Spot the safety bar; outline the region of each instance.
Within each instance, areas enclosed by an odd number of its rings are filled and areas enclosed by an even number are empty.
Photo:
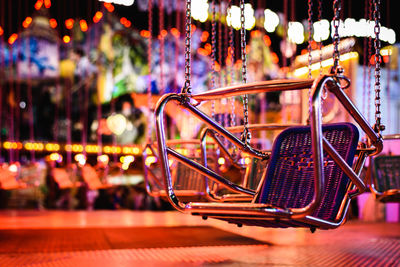
[[[313,80],[307,79],[293,79],[289,80],[273,80],[257,82],[248,83],[244,85],[242,84],[210,90],[202,93],[196,94],[191,96],[191,98],[198,102],[200,102],[208,100],[212,100],[237,96],[248,94],[252,94],[273,92],[280,91],[297,90],[306,89],[310,88],[313,84]]]

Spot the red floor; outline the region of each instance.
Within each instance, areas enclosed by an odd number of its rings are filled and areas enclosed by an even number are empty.
[[[191,246],[178,245],[174,247],[158,248],[111,249],[99,250],[28,253],[6,253],[0,254],[0,266],[140,266],[206,266],[210,265],[227,266],[360,266],[400,266],[400,223],[365,223],[357,221],[351,221],[336,230],[318,231],[312,235],[307,229],[274,229],[250,227],[239,228],[224,222],[210,219],[205,221],[198,217],[194,217],[176,212],[100,211],[73,211],[69,212],[57,211],[2,211],[0,215],[0,229],[4,230],[21,229],[52,229],[75,228],[114,228],[118,227],[201,226],[210,226],[261,241],[266,244],[242,245],[233,244],[223,245]],[[8,243],[0,234],[0,239],[4,244]],[[53,243],[54,247],[61,244]]]

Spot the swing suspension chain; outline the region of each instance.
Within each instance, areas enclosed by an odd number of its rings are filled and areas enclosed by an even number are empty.
[[[318,43],[319,51],[319,75],[321,76],[323,72],[323,68],[322,64],[323,58],[322,48],[323,44],[321,39]],[[322,19],[322,0],[318,0],[318,21],[321,21]],[[321,96],[322,102],[327,99],[328,95],[328,90],[325,86],[322,91],[322,95]],[[322,107],[323,109],[323,106]]]
[[[242,70],[242,81],[245,85],[247,82],[247,73],[246,52],[246,36],[245,21],[245,17],[244,13],[245,5],[244,0],[240,0],[240,7],[241,15],[240,13],[241,23],[241,48]],[[243,100],[244,123],[244,127],[242,135],[242,139],[245,143],[247,146],[250,142],[251,138],[251,134],[248,128],[249,123],[248,104],[248,95],[244,95]]]
[[[341,1],[339,0],[334,0],[333,5],[334,12],[333,23],[334,30],[333,41],[334,46],[333,57],[334,62],[331,71],[332,74],[339,74],[344,71],[340,68],[339,63],[340,58],[339,45],[340,40],[339,33],[339,26],[340,22],[339,18],[340,18],[341,5]]]
[[[148,102],[149,115],[151,110],[152,102],[151,88],[152,80],[151,76],[152,70],[151,72],[152,66],[152,27],[153,27],[152,23],[153,15],[152,11],[153,5],[152,0],[149,0],[148,4],[149,6],[149,11],[148,24],[150,35],[148,39],[148,65],[149,71],[148,86],[147,90]],[[148,127],[147,138],[148,144],[151,140],[152,132],[152,120],[151,116],[149,116],[148,121]]]
[[[372,99],[371,96],[371,81],[372,73],[371,75],[372,69],[372,65],[370,60],[369,60],[372,56],[372,36],[368,37],[368,58],[367,56],[368,64],[368,83],[367,87],[368,93],[367,102],[368,100],[367,111],[367,117],[368,121],[370,121],[370,117],[371,111],[370,113]],[[369,0],[368,14],[368,18],[371,22],[372,20],[373,13],[372,9],[373,5],[373,0]]]
[[[323,71],[322,64],[323,57],[322,50],[322,40],[320,40],[319,44],[318,42],[319,50],[319,60],[320,66],[319,70],[321,76]],[[319,0],[318,3],[318,21],[321,21],[322,19],[322,0]]]
[[[188,95],[192,94],[191,93],[191,0],[186,0],[186,4],[185,23],[185,81],[184,86],[182,89],[181,93]]]
[[[235,79],[234,74],[234,61],[235,57],[234,42],[234,30],[232,24],[229,30],[229,47],[230,67],[230,82],[229,80],[230,85],[232,85]],[[231,115],[230,126],[235,126],[236,122],[235,107],[235,97],[231,97],[230,99],[231,105]],[[229,0],[228,5],[228,13],[231,18],[232,13],[231,15],[232,0]]]
[[[211,89],[215,89],[216,87],[216,68],[215,64],[216,60],[216,15],[215,0],[212,0],[211,6],[212,12],[212,16],[211,43],[212,47],[211,58],[211,72],[212,70],[211,77]],[[215,119],[215,100],[211,101],[211,117]]]
[[[312,44],[311,46],[312,40],[312,31],[313,33],[312,26],[312,14],[313,16],[312,9],[312,0],[308,0],[308,34],[309,32],[308,39],[308,78],[311,79],[312,79],[312,71],[311,67],[312,61],[312,53],[311,55],[312,49]],[[309,117],[310,119],[311,111],[311,105],[312,101],[311,92],[311,86],[308,91],[309,107]]]
[[[312,60],[312,53],[311,55],[312,49],[312,44],[311,46],[312,40],[312,35],[313,31],[312,22],[312,14],[313,16],[312,9],[312,0],[308,0],[308,34],[309,32],[308,39],[308,78],[311,79],[312,77],[312,72],[311,68]],[[310,98],[311,89],[309,91],[309,96]]]
[[[381,113],[380,109],[381,103],[380,93],[381,89],[380,80],[381,74],[380,69],[381,57],[380,53],[381,43],[379,39],[380,29],[380,9],[379,11],[380,4],[380,0],[374,0],[374,10],[373,15],[375,22],[374,30],[375,36],[374,44],[375,52],[375,58],[374,56],[375,62],[375,124],[374,128],[377,133],[379,133],[385,129],[385,126],[381,124]]]

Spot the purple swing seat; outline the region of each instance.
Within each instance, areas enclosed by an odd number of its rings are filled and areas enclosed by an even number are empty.
[[[302,126],[298,127],[291,127],[281,132],[274,143],[264,183],[260,191],[256,202],[282,208],[302,208],[309,204],[312,200],[314,193],[314,170],[312,154],[311,135],[310,126]],[[346,196],[350,180],[340,168],[327,153],[324,153],[324,166],[325,186],[321,203],[311,216],[321,219],[334,222],[336,218],[343,200]],[[349,166],[352,166],[356,151],[359,137],[358,129],[352,123],[337,123],[337,124],[322,125],[323,134]],[[268,227],[310,227],[309,223],[299,220],[265,220],[258,218],[253,219],[249,218],[219,218],[235,224],[242,225],[250,225]]]

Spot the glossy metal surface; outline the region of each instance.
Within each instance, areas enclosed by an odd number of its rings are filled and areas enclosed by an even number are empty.
[[[277,217],[286,217],[327,229],[336,227],[343,224],[351,196],[356,193],[353,188],[349,188],[349,196],[343,202],[336,221],[329,222],[309,216],[318,206],[322,198],[322,190],[325,182],[323,168],[323,152],[325,148],[330,155],[344,172],[348,175],[357,188],[357,193],[365,192],[365,185],[358,175],[359,170],[355,171],[344,161],[330,144],[323,138],[322,131],[321,98],[322,88],[327,87],[341,102],[345,108],[369,137],[369,145],[375,148],[358,152],[366,154],[377,153],[382,149],[382,139],[374,131],[343,91],[337,77],[325,75],[314,81],[308,80],[288,80],[272,81],[241,85],[218,89],[192,96],[194,100],[199,102],[207,100],[245,94],[277,91],[306,89],[312,85],[312,103],[310,115],[314,168],[314,179],[315,193],[313,199],[306,207],[300,208],[285,209],[257,204],[229,203],[190,203],[186,205],[180,202],[175,194],[171,184],[171,176],[168,164],[168,155],[171,155],[191,168],[216,181],[236,192],[245,192],[244,188],[233,184],[205,166],[186,158],[173,150],[167,147],[164,126],[164,110],[167,103],[172,102],[177,104],[183,109],[187,110],[200,120],[205,123],[207,127],[227,139],[240,149],[258,158],[267,158],[268,154],[248,146],[227,129],[223,127],[192,104],[185,95],[171,94],[163,96],[158,102],[155,114],[156,118],[158,148],[165,182],[169,196],[169,200],[176,209],[194,214],[210,215],[215,217],[219,214],[228,214],[234,217],[239,214],[246,217],[263,217],[268,220]],[[358,169],[365,160],[364,155],[356,165]],[[255,192],[248,191],[249,196]]]

